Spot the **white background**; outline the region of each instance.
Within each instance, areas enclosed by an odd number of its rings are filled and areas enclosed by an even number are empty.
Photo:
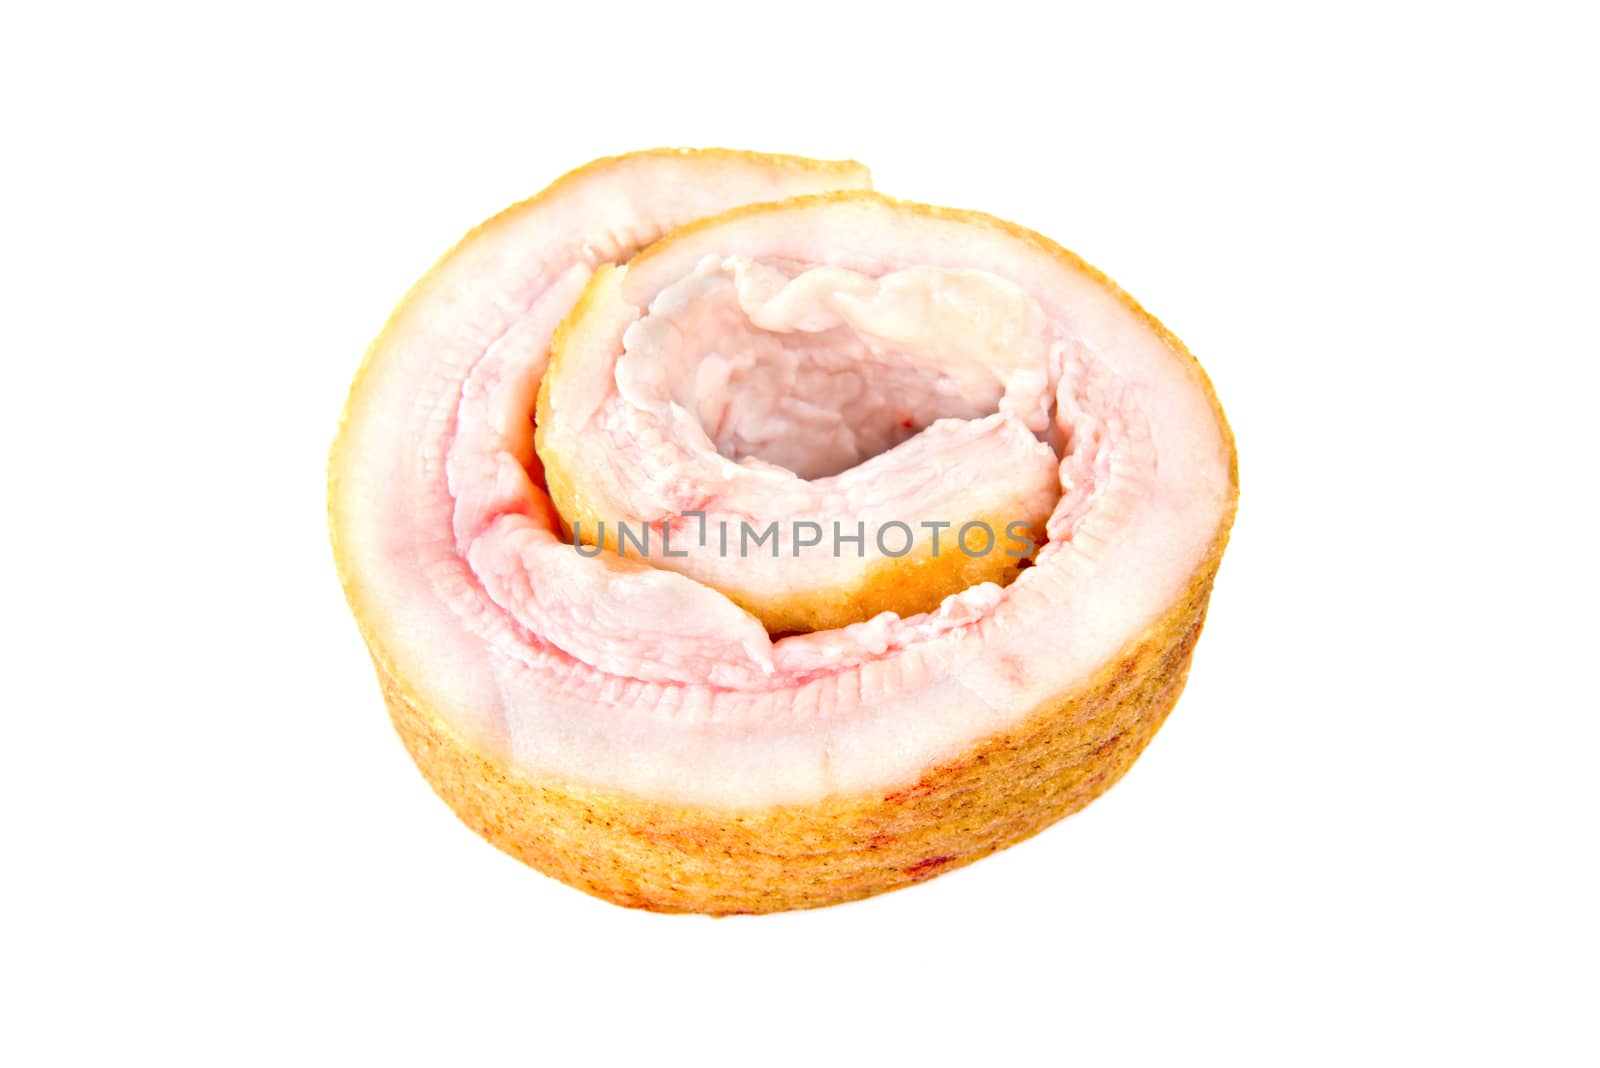
[[[1581,5],[1238,7],[881,7],[849,4],[440,7],[424,17],[386,8],[85,8],[6,16],[0,33],[6,608],[0,1060],[10,1063],[645,1063],[1596,1064],[1597,1043],[1595,577],[1596,36]],[[723,145],[865,160],[886,192],[998,213],[1055,237],[1110,273],[1190,344],[1211,374],[1239,437],[1243,502],[1186,697],[1132,774],[1092,808],[1013,850],[901,894],[814,913],[724,921],[626,912],[550,881],[492,850],[431,795],[394,736],[334,575],[324,530],[323,467],[348,382],[365,347],[405,288],[469,226],[594,156],[656,145]]]

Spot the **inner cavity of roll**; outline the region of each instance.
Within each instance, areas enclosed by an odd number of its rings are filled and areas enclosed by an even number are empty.
[[[707,256],[689,275],[663,290],[624,335],[624,351],[616,365],[617,390],[627,402],[644,407],[674,407],[692,416],[717,452],[731,460],[770,463],[810,480],[837,474],[895,446],[942,418],[973,419],[1005,411],[1042,435],[1049,426],[1051,394],[1044,316],[1036,301],[1012,282],[984,271],[916,266],[875,276],[833,266],[808,267],[736,257]]]

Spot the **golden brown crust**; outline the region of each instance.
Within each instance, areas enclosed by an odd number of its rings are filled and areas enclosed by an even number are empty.
[[[882,557],[853,584],[820,593],[786,595],[758,594],[724,585],[719,591],[759,619],[772,634],[804,633],[839,628],[892,611],[904,617],[936,611],[946,597],[981,583],[991,582],[1001,586],[1009,585],[1029,563],[1046,536],[1042,524],[1028,529],[1032,550],[1024,558],[1007,555],[1015,543],[1007,541],[1007,517],[981,515],[963,518],[967,522],[986,524],[994,534],[994,551],[970,556],[947,544],[937,556],[924,542],[902,558]]]
[[[379,678],[396,728],[425,778],[465,823],[502,850],[547,874],[613,903],[664,912],[763,913],[836,904],[911,885],[1009,846],[1082,808],[1121,777],[1157,730],[1181,693],[1226,537],[1225,529],[1177,604],[1082,688],[1029,715],[1013,729],[991,736],[907,787],[884,795],[834,797],[815,804],[739,812],[670,804],[530,777],[470,748],[437,715],[419,706],[379,663]]]

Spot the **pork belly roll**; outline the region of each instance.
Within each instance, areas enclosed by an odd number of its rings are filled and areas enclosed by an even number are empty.
[[[666,911],[764,912],[837,903],[920,881],[1009,845],[1083,806],[1126,771],[1180,694],[1236,505],[1233,439],[1207,378],[1182,345],[1110,281],[1047,238],[985,215],[900,202],[870,191],[861,166],[727,151],[653,151],[594,162],[471,232],[405,298],[359,370],[330,464],[330,520],[338,567],[399,733],[431,785],[479,834],[543,872],[617,903]]]

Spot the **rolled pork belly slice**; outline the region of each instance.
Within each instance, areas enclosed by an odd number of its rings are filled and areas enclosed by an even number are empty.
[[[359,371],[330,464],[330,520],[338,567],[400,736],[431,785],[479,834],[540,870],[617,903],[666,911],[765,912],[842,902],[921,881],[1022,839],[1088,803],[1127,770],[1180,694],[1234,513],[1238,484],[1232,437],[1206,376],[1181,344],[1116,286],[1048,239],[986,216],[909,204],[870,193],[861,167],[730,152],[653,152],[598,161],[475,230],[406,297]],[[703,531],[726,519],[778,527],[781,552],[728,553]],[[997,535],[988,553],[931,552],[931,523],[947,538],[980,521]],[[875,530],[899,521],[919,536],[911,553],[880,552]],[[621,552],[619,523],[657,532],[656,552]],[[864,527],[864,553],[835,551],[832,522]],[[1011,524],[1033,544],[1018,556],[1003,552]]]

